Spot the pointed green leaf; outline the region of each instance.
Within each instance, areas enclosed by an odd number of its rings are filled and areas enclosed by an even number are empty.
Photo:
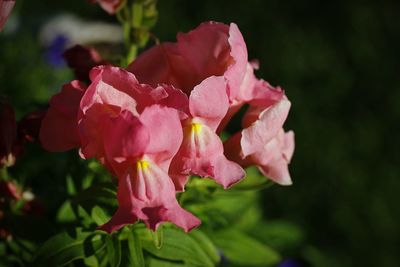
[[[107,235],[105,239],[106,243],[107,251],[108,256],[111,267],[116,267],[120,266],[121,260],[121,245],[120,241],[117,236]]]
[[[91,216],[94,221],[97,225],[102,225],[106,223],[110,218],[103,209],[98,206],[96,206],[92,208]]]
[[[65,232],[60,233],[54,236],[44,243],[42,247],[38,250],[35,256],[35,260],[36,266],[63,266],[75,260],[90,256],[94,254],[97,250],[101,249],[102,245],[101,239],[99,235],[94,236],[90,233],[86,233],[78,231],[73,235],[69,234]],[[90,249],[87,249],[87,246],[90,246]]]
[[[237,265],[246,266],[263,266],[276,264],[281,259],[278,253],[269,247],[250,237],[245,234],[233,229],[229,229],[215,233],[212,238],[215,243],[222,251],[224,256],[231,262]]]
[[[208,237],[207,235],[198,229],[194,229],[196,230],[192,230],[189,234],[197,243],[214,263],[219,263],[220,259],[217,249],[213,243]]]
[[[134,231],[131,231],[128,236],[129,259],[131,266],[139,267],[143,267],[145,266],[143,253],[141,241],[138,236]]]
[[[141,235],[143,247],[146,251],[159,258],[171,261],[181,262],[187,264],[187,266],[193,266],[212,267],[216,265],[214,263],[207,254],[197,242],[191,237],[187,234],[180,230],[171,228],[165,228],[164,231],[163,246],[159,249],[155,246],[150,234],[145,231],[146,230],[141,230]]]

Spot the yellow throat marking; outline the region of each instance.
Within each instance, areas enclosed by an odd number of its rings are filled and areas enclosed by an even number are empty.
[[[193,132],[195,133],[198,134],[200,133],[202,129],[202,125],[198,123],[192,123],[191,126],[192,133]]]
[[[148,169],[148,168],[150,164],[148,161],[144,160],[138,160],[137,163],[137,170],[144,170]]]

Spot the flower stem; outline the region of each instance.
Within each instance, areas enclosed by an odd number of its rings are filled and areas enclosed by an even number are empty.
[[[139,50],[145,47],[151,37],[153,36],[150,30],[156,23],[158,15],[156,7],[156,0],[128,0],[126,4],[117,14],[117,18],[123,27],[124,42],[126,54],[121,63],[122,66],[127,66],[137,57]]]

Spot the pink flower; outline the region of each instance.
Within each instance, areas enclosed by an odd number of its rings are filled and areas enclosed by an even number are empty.
[[[77,117],[80,101],[86,89],[85,85],[79,81],[75,80],[63,86],[61,92],[53,96],[50,101],[50,106],[42,121],[39,136],[42,145],[47,151],[56,152],[66,151],[80,146],[81,142],[78,134],[77,125]]]
[[[244,171],[239,165],[234,162],[227,160],[223,153],[223,146],[219,137],[215,132],[218,126],[228,109],[229,103],[226,93],[226,84],[223,77],[217,77],[213,76],[206,79],[194,88],[189,97],[189,117],[183,121],[184,133],[182,146],[171,164],[170,172],[175,182],[177,190],[182,191],[189,175],[193,174],[201,176],[214,178],[220,184],[227,188],[242,179],[245,175]]]
[[[244,130],[231,137],[224,145],[227,157],[239,163],[245,167],[252,165],[258,166],[261,172],[272,180],[282,185],[289,185],[292,183],[288,169],[288,165],[293,154],[294,148],[294,133],[291,131],[285,134],[282,128],[284,122],[288,114],[290,107],[290,103],[285,96],[280,101],[265,109],[258,107],[251,107],[245,115],[243,119]]]
[[[122,6],[123,3],[125,3],[125,0],[88,0],[93,3],[98,3],[105,11],[111,15],[115,14]]]
[[[205,22],[196,28],[188,33],[179,33],[177,37],[177,43],[166,43],[155,46],[141,54],[128,68],[140,81],[155,86],[161,83],[168,84],[180,89],[189,95],[193,88],[207,78],[213,76],[222,76],[226,78],[227,82],[227,92],[229,100],[232,101],[236,98],[239,92],[239,88],[245,76],[247,61],[247,51],[245,43],[241,34],[236,24],[232,23],[230,25],[214,22]]]
[[[182,114],[175,109],[167,106],[181,106],[179,99],[186,96],[169,87],[158,87],[154,89],[147,85],[139,84],[134,75],[117,67],[101,66],[92,70],[90,74],[92,82],[81,101],[79,120],[79,129],[82,142],[81,153],[85,158],[94,157],[103,162],[118,178],[119,185],[118,190],[119,208],[111,220],[100,228],[108,232],[114,231],[139,219],[144,221],[153,231],[161,222],[170,221],[187,231],[198,225],[200,221],[194,216],[180,207],[176,199],[174,183],[168,174],[170,163],[182,143],[182,129],[180,121]]]
[[[15,0],[0,0],[0,31],[2,30],[15,4]]]

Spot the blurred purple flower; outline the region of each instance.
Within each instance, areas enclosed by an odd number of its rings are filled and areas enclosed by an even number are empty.
[[[63,35],[57,35],[53,40],[45,52],[45,58],[46,62],[52,66],[56,67],[60,67],[65,66],[65,61],[63,57],[63,53],[65,49],[68,42],[68,38]]]

